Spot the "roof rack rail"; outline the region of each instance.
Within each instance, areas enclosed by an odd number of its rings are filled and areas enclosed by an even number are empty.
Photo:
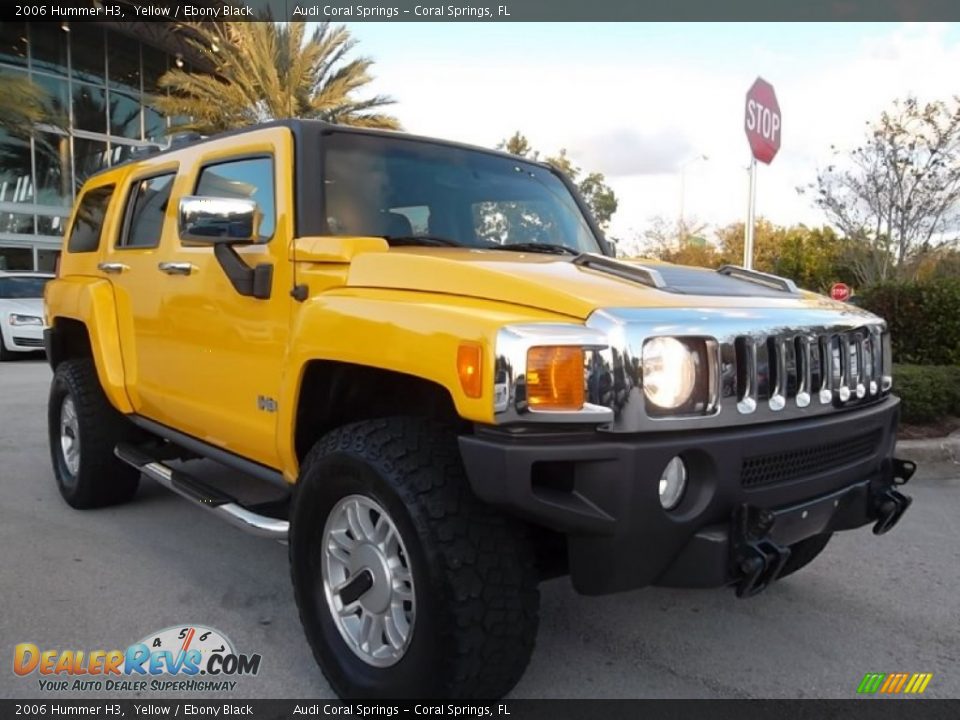
[[[188,131],[176,133],[170,136],[170,141],[168,147],[170,149],[186,145],[205,139],[205,136],[197,132]]]
[[[661,274],[654,269],[638,264],[626,263],[592,253],[583,253],[572,260],[573,264],[590,269],[599,270],[623,279],[639,283],[657,289],[663,289],[666,285]]]
[[[728,264],[720,267],[717,271],[718,273],[770,288],[793,294],[797,294],[799,291],[795,283],[790,279],[772,274],[754,270],[734,265]]]

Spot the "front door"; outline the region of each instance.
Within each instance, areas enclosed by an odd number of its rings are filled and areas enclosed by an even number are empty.
[[[272,467],[279,467],[276,436],[279,391],[283,380],[291,308],[291,268],[286,255],[293,230],[290,215],[278,211],[278,198],[290,198],[292,189],[288,177],[278,184],[276,168],[280,143],[269,143],[267,152],[202,159],[184,194],[217,197],[242,197],[255,199],[262,214],[261,243],[235,248],[249,266],[265,263],[274,266],[270,297],[265,300],[243,295],[236,290],[215,257],[213,246],[184,243],[176,236],[163,270],[164,284],[162,315],[165,324],[160,334],[167,381],[163,411],[156,419],[198,439]]]

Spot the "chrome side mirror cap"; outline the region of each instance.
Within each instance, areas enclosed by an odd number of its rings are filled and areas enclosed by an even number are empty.
[[[257,203],[253,199],[197,196],[185,196],[180,199],[178,209],[178,230],[180,240],[211,244],[247,244],[260,242],[260,224],[263,216]]]

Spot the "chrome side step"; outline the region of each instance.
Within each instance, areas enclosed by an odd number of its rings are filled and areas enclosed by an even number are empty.
[[[234,498],[183,471],[176,470],[151,457],[139,449],[129,445],[120,444],[115,447],[114,453],[118,459],[138,469],[144,474],[169,489],[196,504],[212,512],[234,526],[251,534],[280,541],[286,541],[289,530],[289,521],[260,514],[242,505]]]

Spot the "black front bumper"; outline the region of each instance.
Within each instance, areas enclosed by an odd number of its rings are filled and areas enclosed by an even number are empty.
[[[913,470],[892,459],[900,401],[891,396],[871,407],[803,421],[745,426],[723,431],[665,433],[625,436],[596,433],[538,434],[483,431],[460,439],[461,451],[472,487],[480,498],[567,536],[571,579],[578,591],[588,594],[610,593],[652,584],[693,587],[709,587],[737,583],[743,594],[750,594],[774,579],[790,545],[816,535],[875,523],[877,531],[886,531],[897,522],[910,501],[892,488],[909,477]],[[679,454],[689,469],[688,487],[678,508],[668,512],[659,505],[658,482],[664,467]],[[762,569],[757,570],[756,544],[766,548]]]

